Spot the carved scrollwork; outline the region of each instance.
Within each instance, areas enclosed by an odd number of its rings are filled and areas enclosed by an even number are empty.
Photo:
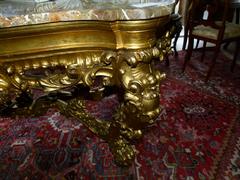
[[[132,140],[141,138],[143,134],[142,130],[148,125],[153,123],[161,110],[159,106],[159,84],[165,75],[152,67],[152,61],[157,58],[164,59],[165,55],[171,51],[171,35],[170,37],[171,29],[163,35],[165,31],[164,25],[169,21],[169,16],[162,17],[145,20],[108,22],[96,21],[79,21],[42,24],[23,27],[9,28],[9,32],[4,31],[0,31],[1,50],[0,55],[0,115],[16,115],[27,116],[38,115],[45,112],[48,108],[57,107],[61,112],[67,116],[73,116],[80,120],[83,124],[96,134],[107,141],[114,156],[117,163],[125,166],[131,164],[135,157],[136,152],[132,144]],[[116,113],[111,120],[98,119],[86,113],[83,98],[91,99],[95,100],[104,96],[114,93],[118,95],[120,103]],[[32,92],[34,88],[41,89],[41,97],[34,97]],[[159,39],[157,41],[156,29],[160,29]]]
[[[172,39],[171,34],[174,33],[170,30],[168,31],[166,31],[165,35],[160,38],[157,42],[156,47],[159,50],[157,51],[156,52],[156,56],[159,57],[160,61],[164,60],[166,56],[167,55],[172,53],[171,42]]]
[[[119,53],[120,59],[122,59],[126,61],[131,67],[136,67],[139,62],[142,62],[147,63],[151,62],[153,58],[159,58],[160,60],[161,61],[165,59],[166,55],[172,53],[171,43],[173,30],[169,30],[159,39],[157,41],[155,46],[151,48],[139,50],[130,51],[120,51]]]
[[[152,58],[159,57],[161,59],[171,50],[169,32],[157,42],[155,47],[145,49],[131,50],[85,52],[69,55],[53,56],[49,62],[44,59],[33,60],[31,65],[24,61],[20,63],[16,62],[14,65],[6,63],[1,66],[0,81],[0,104],[4,109],[4,113],[15,106],[19,108],[14,111],[13,115],[37,115],[44,112],[50,107],[57,107],[64,115],[76,117],[93,132],[107,141],[109,145],[117,163],[124,166],[130,165],[135,156],[135,150],[130,141],[134,139],[138,139],[142,137],[142,129],[146,126],[153,123],[159,114],[161,110],[159,106],[159,85],[165,75],[154,69],[151,64]],[[79,85],[89,88],[90,93],[95,93],[102,92],[106,87],[113,86],[117,86],[121,93],[118,93],[122,101],[112,121],[106,121],[94,118],[85,111],[84,101],[82,101],[82,97],[75,97],[71,91],[64,91],[70,89],[78,88]],[[36,87],[43,89],[47,94],[35,100],[31,97],[30,93],[31,89]],[[40,76],[29,75],[35,70],[40,71]],[[12,101],[9,95],[11,92],[15,93],[16,99]],[[12,103],[11,106],[5,103],[8,102]],[[56,71],[57,67],[59,67],[60,71]]]
[[[125,60],[128,64],[129,65],[132,67],[136,67],[139,62],[149,63],[152,59],[156,53],[155,51],[158,50],[155,48],[149,48],[149,49],[130,51],[131,50],[127,51],[120,51],[119,54],[120,59],[121,59]]]
[[[107,141],[109,145],[114,156],[115,161],[120,165],[125,166],[127,166],[131,164],[135,156],[135,151],[131,144],[120,134],[119,127],[120,129],[119,124],[115,121],[110,122],[102,120],[97,119],[90,115],[85,111],[84,101],[81,100],[76,98],[66,103],[59,101],[58,100],[56,104],[62,113],[68,116],[74,117],[78,119],[93,132],[99,136]]]

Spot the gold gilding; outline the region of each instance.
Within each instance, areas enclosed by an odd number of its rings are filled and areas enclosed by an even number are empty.
[[[110,22],[102,21],[81,21],[53,23],[0,29],[0,105],[4,106],[11,100],[11,97],[17,97],[24,92],[30,93],[32,88],[39,88],[45,91],[46,94],[62,93],[64,91],[71,94],[69,90],[80,86],[89,87],[89,91],[97,98],[103,96],[103,92],[106,87],[116,86],[119,90],[118,94],[121,102],[119,107],[112,121],[106,121],[95,118],[85,112],[84,102],[80,96],[64,100],[60,99],[55,100],[51,99],[38,99],[34,101],[27,106],[19,107],[20,110],[16,110],[15,115],[38,115],[53,106],[58,107],[63,114],[77,118],[97,135],[104,139],[108,142],[117,163],[126,166],[131,164],[134,159],[136,153],[134,147],[130,144],[131,140],[141,138],[142,136],[142,129],[148,125],[154,123],[161,110],[159,104],[159,85],[164,75],[152,67],[152,62],[153,58],[158,58],[162,59],[170,50],[170,40],[168,32],[162,32],[163,35],[158,39],[156,32],[163,28],[169,20],[169,16],[159,18],[135,21],[116,21]],[[44,72],[42,76],[33,76],[30,74],[36,70]],[[57,71],[57,67],[61,67],[61,71]],[[96,89],[96,82],[99,84]]]

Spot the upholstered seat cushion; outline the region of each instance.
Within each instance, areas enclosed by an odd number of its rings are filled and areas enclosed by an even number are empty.
[[[195,27],[192,34],[195,35],[203,37],[205,37],[216,40],[218,35],[218,30],[209,26],[199,25]],[[231,38],[240,37],[240,25],[238,25],[233,23],[227,22],[225,27],[224,38],[222,39],[227,39]]]

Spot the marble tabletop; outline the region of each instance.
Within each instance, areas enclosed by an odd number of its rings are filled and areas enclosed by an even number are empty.
[[[176,0],[0,0],[0,28],[19,26],[35,24],[47,23],[54,22],[71,21],[80,20],[100,20],[105,21],[128,20],[140,20],[144,19],[155,18],[168,15],[172,12],[173,5]]]

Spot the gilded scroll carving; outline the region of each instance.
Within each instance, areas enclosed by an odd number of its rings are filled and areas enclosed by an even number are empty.
[[[168,48],[170,39],[166,33],[165,40],[160,40],[156,47],[138,50],[101,51],[85,52],[69,55],[54,56],[46,62],[44,58],[27,62],[23,61],[12,64],[5,63],[1,65],[0,84],[1,95],[0,99],[2,107],[6,106],[5,111],[7,107],[15,112],[11,115],[38,115],[45,112],[49,107],[57,107],[64,115],[76,117],[93,132],[104,139],[108,142],[117,163],[125,166],[130,165],[134,158],[136,151],[130,142],[134,139],[138,139],[142,137],[142,129],[146,126],[153,123],[161,110],[159,107],[159,87],[160,81],[166,76],[158,71],[153,69],[151,64],[152,58],[161,57],[171,49]],[[117,92],[122,101],[112,121],[107,122],[100,119],[96,119],[85,112],[84,103],[82,96],[75,96],[69,89],[77,89],[80,84],[84,87],[89,87],[89,93],[95,96],[101,96],[106,87],[112,86],[116,86],[121,90]],[[31,92],[32,88],[40,88],[44,90],[46,94],[37,99],[32,99]],[[28,76],[32,72],[40,68],[41,76]],[[11,99],[9,94],[15,94],[16,99]],[[7,105],[7,102],[12,103],[15,107]],[[49,68],[53,68],[54,72],[49,72]],[[60,66],[60,71],[54,70]]]
[[[29,28],[10,29],[8,34],[4,31],[0,31],[0,42],[6,42],[6,46],[1,46],[0,58],[1,62],[0,67],[0,115],[8,115],[37,116],[44,112],[51,107],[57,107],[65,116],[74,116],[93,132],[108,142],[115,159],[118,164],[126,166],[131,164],[135,157],[136,152],[132,144],[132,140],[141,138],[143,134],[142,129],[154,122],[161,110],[159,106],[159,83],[166,76],[152,67],[153,59],[164,59],[165,55],[171,51],[170,45],[171,39],[168,31],[157,40],[155,36],[157,26],[163,26],[168,21],[168,17],[158,18],[147,21],[99,22],[88,22],[76,23],[76,22],[34,26]],[[119,96],[120,104],[116,112],[111,121],[106,121],[102,119],[97,119],[85,112],[84,100],[86,97],[90,99],[99,99],[111,93],[115,93]],[[42,95],[35,99],[32,91],[36,88],[43,90]],[[27,36],[34,33],[35,37]]]

